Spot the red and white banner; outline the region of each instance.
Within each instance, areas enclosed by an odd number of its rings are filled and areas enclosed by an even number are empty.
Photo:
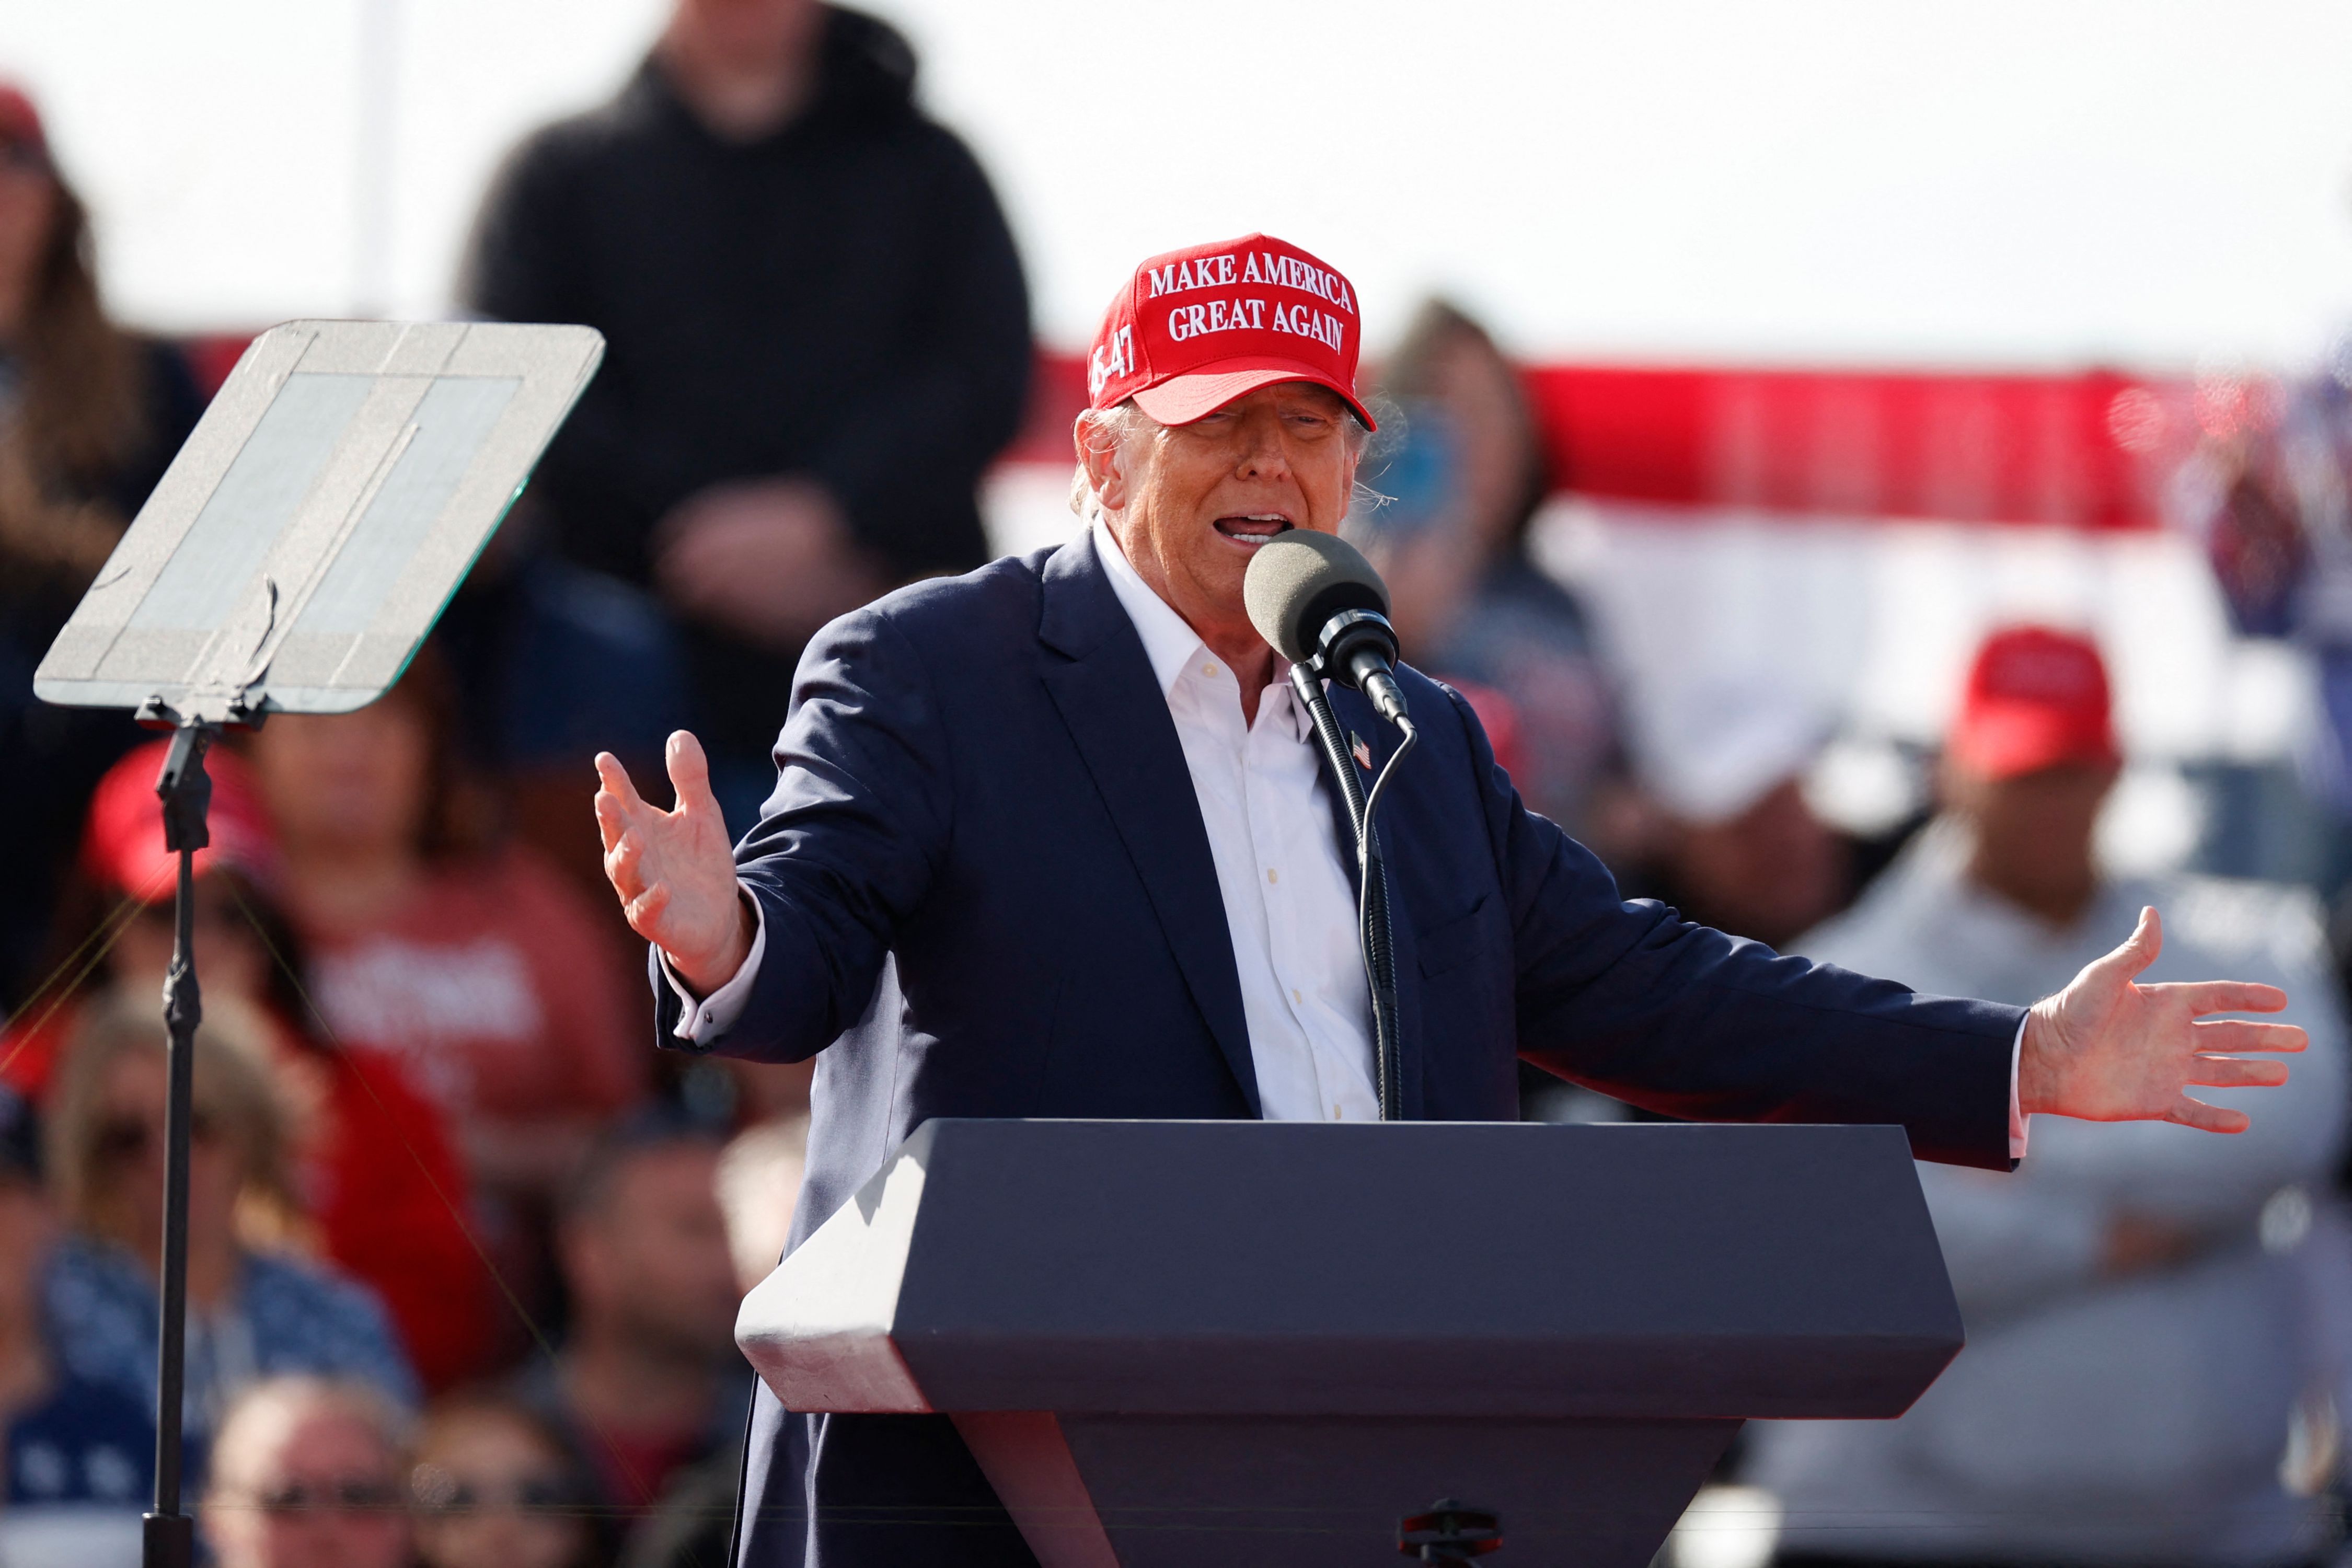
[[[2187,384],[2097,371],[2071,374],[2007,374],[1633,367],[1555,363],[1528,366],[1524,373],[1550,458],[1555,489],[1602,501],[1634,501],[1660,507],[1839,517],[2042,525],[2104,531],[2157,527],[2161,472],[2187,437]],[[1027,423],[1006,460],[1062,465],[1070,461],[1070,422],[1086,403],[1084,363],[1075,355],[1040,353]]]

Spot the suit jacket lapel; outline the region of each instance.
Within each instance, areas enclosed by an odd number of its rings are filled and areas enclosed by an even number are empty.
[[[1254,1114],[1262,1110],[1228,927],[1206,832],[1181,743],[1139,638],[1105,576],[1089,531],[1055,553],[1045,563],[1040,638],[1045,647],[1043,679],[1108,811],[1150,900],[1190,990]]]

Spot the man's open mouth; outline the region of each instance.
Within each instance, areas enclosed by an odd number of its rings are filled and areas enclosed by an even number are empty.
[[[1221,534],[1254,549],[1296,526],[1287,519],[1277,513],[1225,516],[1216,520],[1214,526]]]

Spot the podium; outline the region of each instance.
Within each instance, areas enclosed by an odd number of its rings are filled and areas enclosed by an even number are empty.
[[[1424,1561],[1643,1568],[1746,1417],[1895,1417],[1961,1348],[1962,1328],[1902,1131],[1889,1127],[946,1121],[927,1122],[743,1302],[738,1342],[788,1410],[949,1413],[1045,1568],[1362,1564],[1393,1557],[1408,1520]],[[1498,1547],[1473,1521],[1491,1514]]]

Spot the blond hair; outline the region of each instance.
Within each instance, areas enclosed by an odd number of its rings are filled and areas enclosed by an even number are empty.
[[[267,1043],[253,1037],[249,1018],[233,1010],[206,1020],[194,1037],[192,1109],[216,1123],[237,1162],[241,1182],[237,1217],[240,1238],[253,1244],[281,1245],[299,1230],[288,1111],[270,1076]],[[73,1223],[94,1234],[126,1244],[132,1239],[133,1225],[118,1185],[97,1167],[106,1082],[117,1062],[141,1055],[163,1063],[167,1058],[168,1032],[155,1005],[118,994],[102,1001],[79,1021],[68,1045],[47,1135],[47,1155],[61,1205]]]
[[[1087,409],[1077,416],[1074,437],[1084,452],[1099,453],[1124,452],[1132,441],[1155,436],[1162,427],[1129,399],[1106,410]],[[1071,511],[1090,522],[1103,511],[1100,498],[1093,486],[1083,454],[1076,463],[1068,502]]]
[[[387,1479],[397,1482],[413,1437],[411,1417],[374,1385],[356,1378],[307,1374],[278,1374],[260,1379],[242,1389],[229,1404],[215,1432],[211,1448],[209,1502],[226,1496],[253,1468],[248,1451],[272,1440],[282,1441],[303,1418],[317,1414],[348,1415],[365,1426],[383,1446],[387,1461]]]

